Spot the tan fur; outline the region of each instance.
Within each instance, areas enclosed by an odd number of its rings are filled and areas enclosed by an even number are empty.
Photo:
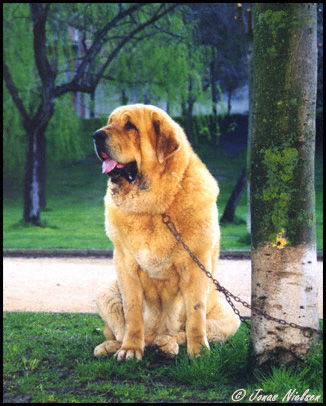
[[[209,347],[208,341],[221,342],[236,332],[240,323],[230,307],[218,294],[213,284],[194,262],[162,222],[161,213],[169,215],[186,243],[210,272],[216,277],[220,237],[216,201],[219,191],[217,183],[192,149],[181,127],[159,108],[137,104],[118,108],[111,114],[107,126],[103,128],[107,135],[107,145],[111,157],[120,163],[136,161],[140,175],[132,184],[123,179],[117,185],[109,181],[105,202],[106,232],[115,245],[114,260],[118,276],[118,281],[100,286],[97,301],[100,314],[105,323],[104,332],[107,340],[94,349],[95,356],[116,352],[116,359],[142,358],[145,346],[157,345],[168,357],[177,354],[179,344],[187,344],[187,351],[190,356],[200,353],[202,346]],[[124,127],[128,121],[138,128],[127,131]]]

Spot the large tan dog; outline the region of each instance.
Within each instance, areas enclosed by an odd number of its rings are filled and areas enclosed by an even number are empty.
[[[216,203],[219,190],[216,182],[192,149],[181,127],[162,110],[153,106],[137,104],[118,108],[111,115],[107,125],[93,134],[97,155],[103,162],[103,172],[109,175],[108,189],[105,198],[106,232],[115,245],[114,260],[119,280],[100,286],[97,301],[99,312],[105,323],[104,334],[107,340],[94,349],[95,356],[116,353],[117,360],[142,359],[145,346],[155,345],[169,357],[178,353],[179,345],[187,343],[187,351],[190,356],[200,353],[202,346],[209,347],[208,341],[221,342],[236,332],[240,323],[230,307],[218,294],[213,284],[199,268],[162,222],[162,213],[169,215],[186,243],[210,272],[215,275],[218,260],[220,236]]]

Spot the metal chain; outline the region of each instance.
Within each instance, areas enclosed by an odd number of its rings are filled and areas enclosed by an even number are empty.
[[[274,321],[282,325],[291,326],[289,327],[300,329],[305,337],[310,337],[314,333],[322,334],[323,331],[318,329],[302,326],[292,322],[288,322],[282,319],[278,319],[255,307],[245,301],[241,300],[241,298],[232,294],[231,292],[221,285],[205,267],[184,241],[182,236],[177,230],[169,215],[162,214],[162,221],[168,228],[175,238],[177,242],[181,243],[183,247],[188,253],[193,260],[198,266],[214,284],[217,290],[223,293],[227,301],[235,313],[243,323],[244,322],[249,329],[250,327],[245,318],[241,316],[239,310],[235,306],[231,299],[231,298],[245,307],[262,316],[268,320]]]

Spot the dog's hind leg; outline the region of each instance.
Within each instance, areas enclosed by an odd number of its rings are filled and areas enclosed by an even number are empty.
[[[232,308],[228,305],[226,301],[220,297],[218,297],[214,304],[207,314],[206,323],[206,330],[207,338],[209,342],[223,342],[229,337],[235,334],[240,325],[240,321],[238,316],[233,312]],[[218,294],[215,290],[214,295]]]

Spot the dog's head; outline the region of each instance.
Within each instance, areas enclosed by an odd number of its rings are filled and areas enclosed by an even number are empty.
[[[118,183],[121,179],[125,179],[130,183],[134,182],[147,168],[151,167],[150,172],[156,166],[158,171],[163,168],[167,160],[173,156],[181,147],[180,127],[162,110],[153,106],[138,104],[120,107],[113,112],[110,117],[106,126],[96,131],[93,136],[96,153],[103,162],[101,171],[111,177],[113,183]]]

